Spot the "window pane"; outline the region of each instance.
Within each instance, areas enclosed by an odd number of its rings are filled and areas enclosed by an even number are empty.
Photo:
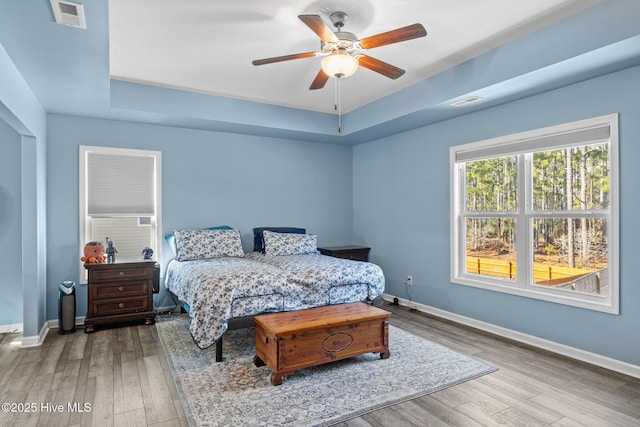
[[[512,218],[466,218],[466,273],[516,280],[516,273],[515,230],[516,221]]]
[[[535,210],[582,210],[607,209],[609,205],[609,144],[593,144],[533,153],[533,205]]]
[[[136,260],[142,258],[142,251],[144,247],[151,247],[155,250],[152,243],[154,238],[155,230],[148,225],[140,225],[138,217],[119,217],[101,218],[91,218],[91,241],[99,241],[106,247],[106,238],[108,237],[117,251],[115,255],[116,260]]]
[[[517,197],[517,157],[511,156],[466,162],[465,167],[465,187],[466,209],[470,212],[495,212],[516,211],[518,206]]]
[[[591,294],[607,295],[608,290],[607,272],[608,262],[608,252],[606,228],[606,222],[604,218],[560,218],[546,219],[534,219],[534,259],[533,280],[535,284],[565,290]]]

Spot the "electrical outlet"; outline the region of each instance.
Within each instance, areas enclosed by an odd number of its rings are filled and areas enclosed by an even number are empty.
[[[413,277],[412,275],[408,275],[406,280],[406,284],[410,286],[413,285]]]

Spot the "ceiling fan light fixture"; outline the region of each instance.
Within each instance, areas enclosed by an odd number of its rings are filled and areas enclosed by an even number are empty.
[[[359,64],[357,58],[350,55],[343,49],[339,49],[322,59],[321,64],[321,68],[326,75],[336,78],[345,78],[353,75],[356,71]]]

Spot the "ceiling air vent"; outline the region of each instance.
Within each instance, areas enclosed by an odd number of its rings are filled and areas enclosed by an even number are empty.
[[[84,5],[61,0],[50,0],[55,18],[58,24],[66,25],[84,29],[86,29],[85,16],[83,6]]]
[[[476,102],[480,100],[481,98],[477,96],[472,96],[467,98],[451,103],[452,106],[458,107],[466,105],[470,103]]]

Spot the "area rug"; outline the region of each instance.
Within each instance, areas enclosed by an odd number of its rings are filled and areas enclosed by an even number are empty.
[[[434,392],[494,371],[493,367],[393,326],[389,327],[390,358],[384,359],[373,353],[298,371],[285,377],[282,385],[273,386],[270,381],[271,372],[267,366],[257,367],[252,363],[255,350],[255,328],[228,331],[223,342],[224,361],[215,363],[215,346],[201,351],[194,343],[189,332],[189,320],[187,315],[167,317],[159,316],[156,326],[190,426],[328,426],[386,406]]]

